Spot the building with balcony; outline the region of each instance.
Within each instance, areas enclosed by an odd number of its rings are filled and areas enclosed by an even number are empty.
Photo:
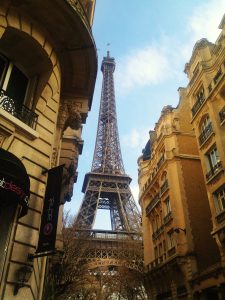
[[[150,138],[141,156],[138,160],[139,172],[139,185],[140,189],[139,200],[142,210],[144,253],[144,259],[146,270],[146,283],[149,299],[193,299],[199,295],[193,293],[193,282],[200,273],[209,272],[208,268],[220,262],[219,251],[215,241],[211,235],[212,224],[210,211],[196,138],[192,128],[189,101],[187,97],[187,89],[179,88],[180,99],[177,108],[169,106],[164,107],[153,131],[150,131]],[[214,299],[215,290],[210,291],[212,298],[206,299]],[[222,272],[218,268],[213,271]]]
[[[187,88],[187,95],[191,110],[191,121],[198,143],[198,149],[204,176],[205,187],[206,187],[211,214],[212,225],[211,232],[212,236],[217,243],[221,258],[220,266],[224,268],[225,260],[225,204],[224,200],[225,190],[225,176],[224,172],[225,162],[225,101],[225,15],[219,26],[221,33],[214,44],[203,38],[195,44],[192,55],[189,62],[185,65],[185,73],[187,74],[189,81]],[[206,282],[205,275],[198,279],[198,290],[205,290]],[[220,285],[220,276],[218,281]]]
[[[35,257],[40,233],[41,218],[45,197],[49,171],[61,166],[63,171],[61,180],[59,224],[57,233],[60,234],[60,229],[62,206],[66,201],[70,201],[73,191],[73,185],[76,180],[78,159],[82,151],[83,142],[82,137],[82,128],[91,107],[97,71],[97,57],[95,44],[91,30],[95,6],[95,0],[82,0],[78,1],[68,0],[42,1],[2,0],[0,4],[0,299],[42,299],[46,262],[46,256]],[[49,206],[48,211],[50,219],[52,211]],[[50,231],[51,227],[47,227],[46,236]],[[33,255],[32,260],[28,258],[29,254]]]

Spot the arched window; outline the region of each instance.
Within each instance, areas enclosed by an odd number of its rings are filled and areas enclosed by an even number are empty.
[[[32,37],[26,33],[10,27],[7,27],[0,41],[0,107],[34,129],[37,121],[37,116],[34,111],[37,103],[51,73],[52,69],[52,64],[47,53],[44,51],[42,46]]]
[[[13,100],[11,104],[11,108],[7,108],[10,110],[11,109],[10,113],[14,114],[13,110],[17,111],[22,109],[21,108],[24,103],[25,98],[29,80],[27,76],[12,62],[7,59],[2,55],[0,55],[0,79],[1,97],[3,97],[3,94]]]

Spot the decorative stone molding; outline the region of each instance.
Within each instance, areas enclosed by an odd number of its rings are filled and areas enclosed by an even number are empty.
[[[70,202],[73,194],[73,185],[77,178],[77,171],[76,173],[77,165],[77,160],[76,158],[67,166],[65,166],[63,176],[62,185],[61,200],[61,204],[63,204],[67,201]]]
[[[77,130],[82,127],[81,126],[82,120],[81,121],[80,107],[79,103],[78,103],[74,100],[64,100],[59,109],[58,121],[57,123],[63,133],[67,127],[71,127],[72,129]]]

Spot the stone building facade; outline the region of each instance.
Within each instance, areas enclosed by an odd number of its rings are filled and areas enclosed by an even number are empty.
[[[37,246],[42,212],[48,175],[48,170],[64,164],[60,201],[61,205],[70,200],[73,192],[73,185],[77,177],[78,158],[82,151],[83,142],[82,137],[82,128],[91,107],[97,71],[97,57],[95,44],[91,31],[95,6],[95,0],[82,0],[78,1],[68,0],[42,1],[2,0],[0,4],[0,233],[0,299],[42,299],[45,272],[46,256],[29,260],[27,255],[35,253]],[[60,208],[58,232],[60,232],[61,208]]]
[[[169,106],[164,107],[154,130],[150,132],[150,138],[143,151],[143,155],[138,159],[139,171],[139,183],[140,191],[139,200],[142,210],[144,250],[144,257],[146,269],[146,285],[150,299],[225,299],[224,252],[224,157],[225,150],[224,139],[224,102],[225,96],[224,63],[225,59],[224,54],[225,21],[224,17],[219,27],[223,30],[214,45],[203,39],[196,43],[190,61],[184,67],[190,81],[186,88],[179,88],[180,100],[176,109]]]

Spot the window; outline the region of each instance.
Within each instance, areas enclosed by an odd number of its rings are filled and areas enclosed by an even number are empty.
[[[9,61],[7,59],[0,55],[0,107],[33,128],[35,128],[37,120],[37,115],[24,105],[26,99],[29,82],[28,78],[16,65]]]
[[[175,243],[173,235],[173,231],[169,231],[171,232],[168,232],[167,236],[167,240],[168,248],[169,249],[173,248],[175,245]]]
[[[200,102],[204,102],[205,98],[204,92],[204,88],[202,88],[197,92],[196,96],[196,100]]]
[[[194,116],[200,108],[204,102],[205,100],[204,88],[203,87],[199,89],[195,96],[195,102],[191,110],[192,110],[192,116]]]
[[[163,252],[162,242],[161,244],[160,242],[159,247],[159,256],[162,256]]]
[[[165,201],[165,216],[168,215],[171,211],[171,209],[170,198],[168,197]]]
[[[200,129],[200,133],[201,133],[199,137],[199,142],[201,146],[207,139],[211,134],[213,132],[212,125],[211,121],[208,115],[204,118],[204,119],[201,125]]]
[[[208,180],[216,174],[221,168],[222,167],[217,150],[217,147],[215,146],[206,154],[207,162],[208,173],[206,175],[207,180]]]
[[[16,66],[11,62],[9,62],[4,58],[0,55],[0,78],[1,88],[6,95],[14,101],[15,109],[20,109],[24,102],[28,85],[28,79],[24,73]]]
[[[154,251],[155,259],[158,258],[158,248],[157,247],[158,246],[154,247]]]
[[[217,214],[218,214],[224,210],[225,210],[225,187],[224,187],[218,191],[214,193],[215,205]]]

